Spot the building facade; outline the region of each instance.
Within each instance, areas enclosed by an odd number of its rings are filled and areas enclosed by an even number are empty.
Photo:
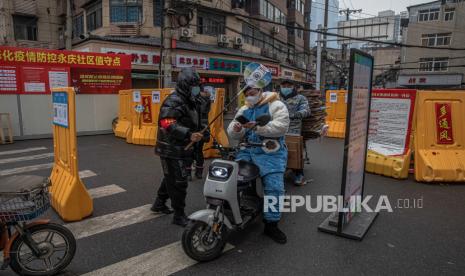
[[[288,28],[289,25],[304,28],[305,0],[246,0],[205,0],[199,1],[163,0],[72,0],[72,40],[73,50],[107,53],[124,53],[132,56],[132,84],[134,88],[172,87],[180,70],[184,67],[196,66],[205,83],[226,89],[230,98],[237,92],[241,84],[243,67],[252,62],[259,62],[268,66],[272,71],[275,86],[283,78],[291,78],[305,85],[308,78],[306,71],[309,58],[309,51],[305,49],[303,29]],[[65,44],[66,8],[66,0],[2,0],[0,4],[0,32],[2,45],[63,49]],[[163,41],[161,37],[162,24],[164,26]],[[163,16],[163,3],[165,3],[165,16]],[[161,47],[163,43],[163,57],[161,57]],[[262,20],[274,21],[276,25]]]
[[[442,0],[408,7],[409,17],[409,21],[404,38],[404,42],[408,44],[427,46],[442,48],[464,48],[465,42],[465,22],[463,15],[465,12],[465,2],[457,0]],[[458,88],[464,86],[465,62],[465,51],[459,51],[443,49],[403,48],[401,56],[401,73],[398,80],[398,85],[404,87],[429,88]]]

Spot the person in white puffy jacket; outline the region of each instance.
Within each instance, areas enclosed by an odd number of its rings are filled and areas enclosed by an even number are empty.
[[[242,125],[238,120],[234,119],[228,127],[228,134],[233,140],[246,139],[246,141],[253,143],[262,143],[266,139],[272,139],[277,141],[280,145],[279,150],[272,152],[265,152],[261,147],[254,147],[242,149],[236,157],[236,159],[251,162],[258,166],[264,187],[264,194],[266,199],[273,199],[269,202],[283,202],[279,199],[284,195],[284,173],[286,169],[287,161],[287,151],[284,138],[290,123],[288,111],[284,103],[281,102],[277,93],[271,92],[264,92],[260,89],[254,88],[248,88],[245,92],[246,100],[246,104],[240,108],[235,117],[236,118],[242,115],[249,121]],[[277,211],[264,210],[264,220],[265,226],[264,233],[279,243],[287,243],[286,235],[277,227],[281,217],[278,206]],[[254,130],[256,118],[264,114],[269,114],[272,120],[264,126],[257,126]]]

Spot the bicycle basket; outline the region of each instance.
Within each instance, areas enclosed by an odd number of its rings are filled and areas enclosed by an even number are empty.
[[[0,192],[0,221],[3,223],[27,221],[32,220],[41,215],[50,207],[50,200],[48,190],[48,180],[39,185],[38,185],[33,189],[25,191],[13,192]]]

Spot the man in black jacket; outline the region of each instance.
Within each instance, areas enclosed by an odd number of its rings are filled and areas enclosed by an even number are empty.
[[[192,147],[186,151],[185,148],[190,142],[198,142],[203,138],[203,134],[199,132],[201,129],[200,116],[197,111],[195,102],[200,92],[200,77],[193,68],[186,68],[181,71],[178,78],[175,92],[168,96],[163,103],[160,109],[159,117],[157,142],[155,148],[155,153],[160,156],[164,176],[155,201],[151,209],[153,212],[160,212],[168,214],[173,212],[166,204],[167,199],[171,199],[171,205],[174,210],[173,224],[184,226],[188,224],[188,219],[184,213],[186,193],[188,184],[187,179],[186,164],[191,161],[193,155],[193,151]]]

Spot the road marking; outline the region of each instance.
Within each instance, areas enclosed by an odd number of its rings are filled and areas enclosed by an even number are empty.
[[[91,218],[78,222],[72,223],[65,225],[70,231],[72,231],[76,239],[80,239],[101,233],[139,223],[165,215],[160,213],[154,213],[150,210],[151,204],[138,207],[97,217]]]
[[[126,275],[124,276],[133,275],[170,275],[196,264],[197,262],[187,256],[184,252],[180,241],[168,245],[119,262],[85,274],[82,276],[101,276]],[[224,251],[228,251],[234,248],[234,246],[227,244]]]
[[[35,151],[45,150],[48,148],[44,147],[34,147],[32,148],[28,148],[19,150],[15,150],[5,151],[0,152],[0,156],[3,155],[7,155],[23,153]]]
[[[126,192],[126,190],[122,188],[117,185],[113,184],[105,186],[104,186],[91,189],[88,190],[89,193],[92,198],[95,199],[113,195],[124,192]]]
[[[79,172],[79,177],[82,179],[92,177],[97,175],[97,174],[90,170],[84,170]]]
[[[24,173],[31,172],[39,170],[43,170],[52,168],[54,164],[55,163],[43,163],[45,164],[31,165],[32,166],[19,167],[11,169],[1,170],[0,172],[0,176],[7,176],[11,175]],[[79,172],[80,179],[96,176],[97,174],[90,170],[84,170]]]
[[[43,154],[33,155],[17,157],[13,158],[0,159],[0,164],[5,164],[9,163],[26,161],[35,160],[53,157],[54,154],[52,153],[45,153]]]
[[[11,169],[1,170],[0,172],[0,176],[5,176],[23,173],[35,171],[40,170],[49,169],[53,167],[54,163],[44,163],[46,164],[41,164],[28,166],[15,168]]]

